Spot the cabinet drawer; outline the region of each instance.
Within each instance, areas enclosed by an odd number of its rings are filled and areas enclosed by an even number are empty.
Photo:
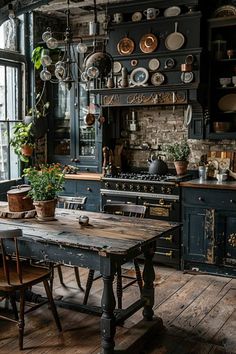
[[[98,194],[100,197],[100,182],[98,181],[83,181],[85,180],[77,182],[76,191],[77,195],[83,194],[81,195],[85,196],[89,196],[92,194]]]
[[[180,264],[180,254],[179,250],[167,248],[157,247],[155,251],[153,260],[158,263],[168,264],[171,265],[175,265],[179,266]]]
[[[156,242],[157,247],[165,247],[170,248],[168,247],[175,248],[179,248],[180,242],[180,232],[179,230],[175,230],[175,231],[168,234],[159,238]]]
[[[227,190],[210,190],[190,188],[185,188],[187,189],[183,189],[183,204],[185,205],[189,204],[199,206],[206,207],[234,209],[236,208],[236,192],[231,191]]]

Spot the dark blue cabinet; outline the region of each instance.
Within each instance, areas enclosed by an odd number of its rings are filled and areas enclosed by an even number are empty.
[[[100,211],[100,181],[80,180],[66,180],[64,190],[61,194],[69,196],[80,196],[87,197],[86,203],[84,207],[84,210],[93,211],[98,212],[96,211]]]
[[[228,275],[236,275],[236,191],[230,190],[224,190],[197,188],[183,188],[182,198],[183,204],[183,267],[186,269]]]

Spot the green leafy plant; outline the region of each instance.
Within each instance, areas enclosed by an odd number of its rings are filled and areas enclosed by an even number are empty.
[[[45,49],[41,46],[37,46],[37,48],[36,46],[32,52],[31,56],[31,60],[34,64],[35,68],[38,69],[40,68],[42,64],[41,61],[41,55],[43,49]]]
[[[49,165],[41,165],[39,170],[35,167],[31,167],[24,169],[24,176],[26,176],[30,184],[31,189],[29,193],[29,197],[30,195],[34,201],[42,201],[55,199],[60,191],[63,189],[64,181],[64,172],[59,164],[53,164]]]
[[[21,161],[25,162],[29,162],[29,157],[25,155],[23,150],[21,148],[27,145],[32,148],[34,148],[34,136],[32,130],[32,123],[28,124],[27,124],[23,122],[18,122],[13,128],[12,136],[10,140],[10,144],[13,148],[15,153],[20,157]]]
[[[164,150],[167,154],[167,158],[168,156],[171,160],[178,161],[187,161],[191,151],[186,139],[185,139],[180,142],[181,143],[176,142],[172,144],[169,144],[164,147]]]

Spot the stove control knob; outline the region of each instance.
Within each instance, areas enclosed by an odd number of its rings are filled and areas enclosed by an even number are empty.
[[[126,190],[126,184],[124,182],[122,185],[122,190]]]
[[[148,192],[148,186],[145,185],[143,188],[144,192]]]
[[[109,189],[110,185],[109,182],[105,182],[105,188]]]
[[[134,189],[134,188],[133,184],[130,184],[129,188],[132,192]]]
[[[161,187],[161,192],[165,194],[166,192],[166,187],[164,186]]]
[[[154,186],[151,186],[150,188],[150,192],[153,193],[154,193],[155,189],[154,190]]]
[[[116,190],[119,190],[120,189],[120,185],[121,184],[117,183],[115,185]]]

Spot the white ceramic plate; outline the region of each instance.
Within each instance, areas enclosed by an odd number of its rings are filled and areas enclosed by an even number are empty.
[[[222,97],[221,98],[218,103],[218,106],[220,110],[226,112],[231,111],[235,112],[236,110],[236,94],[229,94]]]
[[[164,17],[171,17],[178,16],[181,12],[181,11],[180,7],[177,6],[173,6],[168,8],[164,11]]]
[[[160,66],[160,62],[157,58],[153,58],[149,60],[148,64],[148,68],[152,71],[153,71],[157,70]]]
[[[159,72],[154,73],[151,77],[151,82],[154,86],[158,86],[162,84],[165,80],[165,78],[163,74]]]
[[[181,74],[181,78],[182,82],[188,84],[186,83],[191,83],[193,81],[194,77],[194,76],[193,72],[184,72]]]
[[[116,74],[120,72],[122,67],[121,63],[117,61],[114,61],[113,66],[113,73]]]
[[[149,77],[149,74],[147,69],[142,67],[138,67],[133,70],[130,75],[130,82],[135,86],[140,86],[144,85],[147,81]]]
[[[135,22],[141,21],[142,17],[142,13],[140,12],[136,12],[134,13],[133,13],[132,17],[132,21]]]

